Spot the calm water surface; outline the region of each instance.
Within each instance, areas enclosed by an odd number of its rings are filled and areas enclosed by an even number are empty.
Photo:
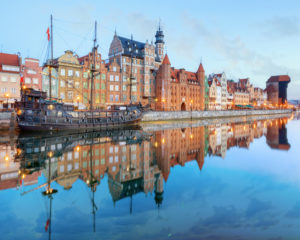
[[[241,239],[300,239],[300,122],[296,117],[259,121],[152,131],[129,130],[83,134],[35,136],[20,135],[16,139],[2,134],[0,140],[0,239]],[[47,191],[54,193],[46,195]]]

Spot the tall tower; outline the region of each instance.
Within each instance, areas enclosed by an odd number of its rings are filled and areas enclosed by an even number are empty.
[[[164,43],[165,45],[164,39],[164,35],[160,25],[160,24],[159,22],[159,26],[155,36],[156,39],[155,43],[156,47],[155,45],[155,51],[161,62],[163,60],[164,54]]]
[[[205,71],[202,64],[201,62],[196,73],[198,81],[199,81],[200,85],[200,110],[202,110],[202,112],[205,108]]]

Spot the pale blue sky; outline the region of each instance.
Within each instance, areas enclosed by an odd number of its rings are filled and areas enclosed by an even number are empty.
[[[300,29],[299,22],[300,2],[295,0],[279,1],[272,0],[264,1],[259,0],[243,1],[236,0],[184,1],[160,1],[156,0],[150,1],[96,1],[90,0],[86,1],[74,0],[64,1],[60,0],[44,1],[11,1],[1,2],[0,41],[0,51],[13,53],[21,52],[23,58],[29,56],[45,60],[45,53],[44,48],[46,41],[46,30],[49,24],[50,13],[54,18],[54,57],[60,56],[67,49],[74,50],[79,56],[88,52],[92,45],[93,24],[94,20],[98,20],[98,38],[102,55],[105,59],[116,27],[118,34],[129,38],[132,33],[136,40],[145,41],[154,39],[155,32],[160,18],[164,29],[167,51],[172,65],[179,68],[195,71],[202,57],[206,74],[225,71],[229,78],[249,77],[256,86],[265,87],[265,82],[270,75],[284,74],[288,73],[292,79],[288,92],[290,99],[300,98],[300,81],[298,77],[300,73],[298,62],[300,55],[299,45],[300,39]]]

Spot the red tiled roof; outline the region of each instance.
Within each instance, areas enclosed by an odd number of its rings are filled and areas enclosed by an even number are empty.
[[[17,54],[12,54],[0,53],[0,72],[4,71],[2,69],[2,65],[16,66],[20,66],[19,57]],[[7,71],[5,72],[9,72],[11,71]]]
[[[279,75],[277,76],[272,76],[268,79],[267,83],[272,82],[290,82],[291,79],[290,78],[288,75]]]
[[[163,60],[162,64],[169,65],[171,65],[167,54],[166,54]]]

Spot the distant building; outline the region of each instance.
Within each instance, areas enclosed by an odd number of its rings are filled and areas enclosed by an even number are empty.
[[[286,104],[287,102],[287,89],[288,85],[291,80],[289,76],[287,75],[280,75],[278,76],[273,76],[269,78],[266,84],[267,96],[269,103],[274,104],[272,105],[278,106],[282,104]]]
[[[205,92],[205,72],[202,63],[199,66],[197,72],[190,72],[183,69],[178,69],[172,68],[167,54],[166,54],[162,63],[157,72],[156,81],[156,110],[169,111],[204,110]]]
[[[42,67],[40,67],[38,59],[30,58],[25,58],[25,62],[22,66],[23,82],[24,85],[28,88],[32,88],[36,90],[42,90]]]
[[[209,110],[221,110],[222,106],[221,104],[222,100],[222,89],[220,81],[216,77],[210,76],[208,80],[209,90]]]
[[[209,78],[209,79],[216,78],[220,84],[221,86],[221,109],[223,110],[228,109],[227,96],[228,92],[227,91],[227,80],[226,75],[223,71],[223,73],[215,74],[211,74]]]
[[[22,61],[19,55],[15,54],[0,53],[0,108],[6,107],[11,108],[15,101],[16,100],[20,100],[20,81],[21,65],[21,61]]]

